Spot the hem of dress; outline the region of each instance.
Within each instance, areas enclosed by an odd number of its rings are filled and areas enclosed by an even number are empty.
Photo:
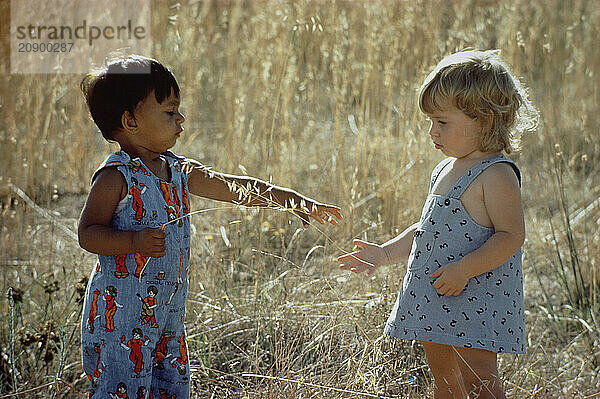
[[[485,339],[458,337],[451,335],[424,331],[421,329],[399,327],[387,322],[384,329],[385,334],[391,337],[402,339],[430,342],[458,347],[481,349],[496,353],[502,353],[525,354],[526,350],[523,345],[515,342],[501,341]],[[407,330],[408,334],[403,334],[403,330]]]

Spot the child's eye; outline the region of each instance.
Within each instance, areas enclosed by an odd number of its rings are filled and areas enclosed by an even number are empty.
[[[430,117],[426,117],[427,122],[432,123],[437,123],[441,125],[445,125],[447,122],[444,120],[435,119]]]

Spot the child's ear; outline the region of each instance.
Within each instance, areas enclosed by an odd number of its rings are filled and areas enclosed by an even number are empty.
[[[121,117],[121,122],[124,129],[128,131],[132,131],[136,129],[137,127],[137,123],[134,116],[130,111],[126,110],[127,111],[124,111]]]

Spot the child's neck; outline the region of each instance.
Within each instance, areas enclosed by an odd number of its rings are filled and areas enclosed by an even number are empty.
[[[132,159],[139,158],[145,163],[150,163],[155,162],[160,158],[161,154],[147,150],[143,148],[129,146],[122,143],[120,143],[121,150],[127,153]]]
[[[455,157],[456,159],[455,163],[456,162],[462,163],[463,162],[476,162],[488,158],[492,156],[499,155],[502,153],[500,152],[484,152],[480,150],[477,149],[470,153],[460,157]]]
[[[132,159],[138,158],[152,171],[154,175],[166,181],[170,181],[170,172],[168,164],[164,158],[160,153],[152,152],[142,148],[141,151],[137,148],[121,144],[121,150],[125,151]]]
[[[117,142],[122,150],[128,154],[132,159],[138,158],[142,160],[146,165],[156,162],[161,159],[161,154],[148,149],[136,142],[132,139],[131,134],[123,130],[118,130],[113,133],[113,137]]]

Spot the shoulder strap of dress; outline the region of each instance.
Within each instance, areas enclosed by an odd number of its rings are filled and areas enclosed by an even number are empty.
[[[448,196],[456,198],[459,198],[480,173],[492,165],[498,163],[508,163],[513,169],[519,181],[519,185],[521,185],[521,174],[516,164],[511,160],[501,155],[495,155],[485,159],[473,166],[463,174],[449,191]]]
[[[193,167],[189,159],[177,155],[172,152],[168,150],[162,153],[165,158],[170,166],[174,166],[176,172],[180,173],[184,176],[186,176],[192,171]],[[174,180],[172,175],[173,182]]]
[[[184,161],[186,157],[182,157],[177,155],[171,151],[169,150],[166,151],[161,154],[167,158],[172,158],[179,161]]]
[[[110,155],[109,155],[97,169],[92,176],[91,183],[93,183],[100,171],[107,167],[116,167],[128,164],[131,160],[130,155],[123,151],[119,151]]]
[[[447,158],[438,163],[438,164],[434,169],[431,175],[429,190],[429,193],[431,193],[434,185],[443,169],[452,161],[452,158]]]

